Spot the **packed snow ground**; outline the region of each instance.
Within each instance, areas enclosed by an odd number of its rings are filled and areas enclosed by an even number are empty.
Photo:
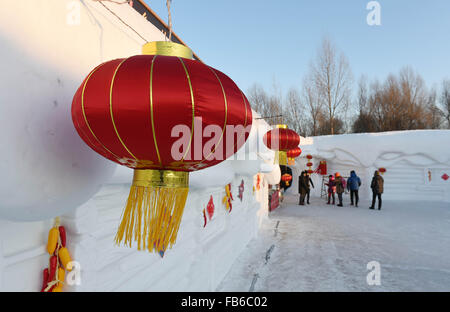
[[[450,291],[450,207],[448,203],[428,202],[384,201],[381,211],[368,209],[369,201],[362,201],[357,208],[350,206],[348,195],[344,196],[344,207],[326,205],[325,200],[313,197],[309,206],[298,206],[298,196],[287,195],[280,208],[271,213],[269,217],[262,225],[258,237],[249,243],[245,252],[241,254],[216,291],[421,291]],[[381,266],[381,286],[368,286],[366,278],[368,273],[367,264],[372,261],[378,261]]]

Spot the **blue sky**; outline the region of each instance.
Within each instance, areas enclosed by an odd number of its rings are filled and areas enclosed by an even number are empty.
[[[357,80],[361,74],[366,74],[369,79],[375,78],[383,79],[391,72],[396,72],[405,65],[410,65],[422,75],[429,87],[440,82],[445,78],[450,78],[450,0],[378,0],[381,7],[381,26],[369,26],[366,21],[368,0],[287,0],[283,1],[229,0],[172,0],[173,29],[199,56],[204,62],[229,75],[245,93],[253,83],[258,83],[271,90],[274,79],[284,92],[293,86],[299,87],[310,61],[315,55],[323,37],[328,36],[347,57],[355,78],[355,90]],[[146,0],[148,4],[163,20],[167,21],[166,0]]]

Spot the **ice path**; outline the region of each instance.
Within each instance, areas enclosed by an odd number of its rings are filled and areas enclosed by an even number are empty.
[[[250,242],[245,252],[240,255],[228,274],[219,286],[217,291],[392,291],[450,291],[450,206],[446,203],[385,201],[382,211],[368,209],[368,202],[361,202],[359,209],[349,205],[348,195],[344,199],[344,208],[326,205],[322,199],[313,198],[310,206],[296,206],[297,197],[287,197],[281,207],[272,213],[261,229],[258,238]],[[371,286],[367,284],[366,277],[369,272],[366,267],[369,261],[378,261],[381,266],[381,286]],[[269,259],[266,261],[267,254],[273,244]]]

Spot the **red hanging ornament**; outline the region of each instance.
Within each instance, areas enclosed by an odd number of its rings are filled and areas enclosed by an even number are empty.
[[[123,243],[131,247],[133,239],[138,245],[138,250],[144,249],[160,251],[172,246],[175,242],[188,192],[189,172],[213,166],[234,154],[245,142],[249,134],[248,127],[252,122],[252,113],[248,100],[232,80],[224,74],[198,61],[192,60],[192,51],[185,46],[171,42],[149,42],[143,48],[143,55],[109,61],[98,66],[87,76],[74,96],[72,107],[72,116],[75,127],[80,136],[93,150],[110,160],[135,170],[133,182],[120,226],[115,239],[117,244]],[[207,148],[208,154],[203,152],[207,142],[203,142],[202,124],[219,126],[222,130],[221,137]],[[134,222],[130,220],[135,216],[142,216]],[[182,129],[189,131],[186,136]]]
[[[292,175],[285,173],[287,174],[283,174],[281,177],[281,181],[285,182],[286,185],[289,186],[290,182],[292,179]]]
[[[301,151],[302,152],[300,148],[298,147],[296,147],[296,148],[288,150],[287,153],[287,157],[292,158],[296,158],[301,155]]]
[[[291,150],[287,151],[288,165],[292,165],[291,166],[295,165],[295,158],[296,158],[301,155],[302,150],[298,147],[297,147],[293,149],[289,149]]]
[[[287,151],[297,148],[300,143],[300,136],[296,132],[292,130],[287,128],[287,125],[277,125],[276,128],[269,131],[264,135],[263,140],[264,144],[269,148],[277,152],[276,154],[275,163],[282,165],[287,165]]]

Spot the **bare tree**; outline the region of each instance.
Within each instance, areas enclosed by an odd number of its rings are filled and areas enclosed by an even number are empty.
[[[360,78],[358,82],[358,92],[357,99],[358,115],[353,124],[352,129],[355,133],[373,132],[376,130],[375,123],[370,104],[369,98],[370,94],[369,93],[368,86],[367,77],[363,75]]]
[[[379,83],[376,79],[371,85],[368,91],[364,90],[361,84],[359,93],[360,97],[360,113],[353,126],[353,131],[358,132],[372,132],[402,130],[425,129],[432,129],[439,128],[441,123],[441,117],[438,109],[436,105],[436,94],[434,90],[429,91],[426,86],[424,81],[421,76],[409,67],[403,67],[397,75],[390,74],[383,83]]]
[[[313,136],[317,136],[319,127],[319,117],[322,113],[323,107],[323,102],[318,91],[315,87],[313,79],[308,76],[306,76],[303,80],[302,93],[302,97],[309,114],[310,131],[308,132]]]
[[[314,83],[327,110],[330,127],[330,133],[334,134],[335,130],[334,123],[335,118],[340,109],[346,109],[351,99],[351,89],[353,78],[349,64],[344,54],[340,53],[339,56],[336,48],[329,39],[324,38],[315,61],[311,63],[311,72]]]
[[[443,118],[447,121],[447,126],[450,130],[450,80],[444,80],[442,83],[442,89],[439,101],[440,103],[440,107],[439,109]]]
[[[428,102],[426,108],[426,125],[428,129],[437,129],[441,127],[442,123],[442,113],[438,106],[436,105],[437,93],[435,89],[434,88],[429,92],[428,97]]]
[[[292,87],[287,94],[286,103],[284,111],[284,119],[290,129],[292,129],[298,133],[305,136],[306,131],[305,118],[304,114],[305,108],[303,103],[301,100],[298,90]]]
[[[253,84],[248,91],[248,98],[251,105],[254,110],[261,114],[262,117],[267,117],[265,120],[270,124],[272,124],[280,122],[280,118],[269,118],[269,117],[281,115],[282,113],[281,102],[280,95],[276,92],[270,96],[259,84]]]

